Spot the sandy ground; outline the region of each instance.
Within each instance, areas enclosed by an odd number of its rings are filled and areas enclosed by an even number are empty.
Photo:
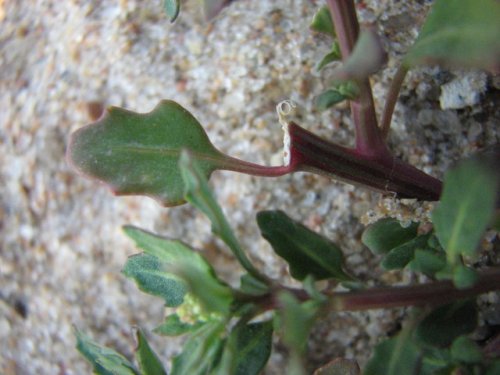
[[[121,225],[132,224],[184,241],[204,251],[227,281],[234,282],[240,272],[225,247],[211,236],[207,219],[189,207],[164,209],[148,198],[128,197],[114,198],[106,188],[75,174],[65,162],[65,149],[70,133],[89,122],[106,106],[113,105],[140,112],[150,111],[162,98],[174,99],[190,110],[203,124],[214,144],[223,151],[249,161],[265,164],[281,164],[281,133],[274,107],[282,100],[291,98],[299,105],[299,119],[305,127],[345,144],[352,143],[352,131],[346,107],[320,114],[312,108],[312,98],[321,92],[327,73],[317,74],[313,65],[328,48],[329,40],[311,34],[307,27],[319,0],[237,1],[212,23],[205,23],[195,1],[186,2],[179,20],[172,26],[162,12],[160,1],[111,0],[17,1],[1,0],[0,9],[0,374],[87,374],[91,369],[74,348],[73,325],[92,335],[98,341],[130,356],[133,351],[132,326],[141,326],[148,332],[162,321],[165,313],[161,301],[143,294],[119,272],[128,256],[137,252],[121,231]],[[363,279],[381,275],[376,262],[359,243],[361,219],[371,207],[395,206],[395,202],[382,200],[375,194],[311,175],[299,174],[271,180],[218,172],[212,178],[220,202],[240,238],[257,264],[271,277],[286,279],[286,269],[259,236],[254,217],[257,210],[279,208],[333,239],[345,249],[349,266]],[[472,75],[477,98],[460,109],[442,113],[439,108],[440,84],[454,79],[453,74],[430,68],[410,74],[396,113],[391,143],[397,154],[438,177],[452,160],[498,140],[498,113],[488,109],[488,103],[473,104],[487,86],[485,75]],[[311,358],[318,365],[340,355],[365,361],[377,339],[396,326],[404,311],[397,310],[389,312],[345,313],[325,318],[312,333]],[[364,22],[378,22],[388,42],[390,58],[387,72],[374,78],[374,93],[381,97],[402,53],[415,35],[428,6],[415,2],[386,1],[366,1],[359,9]],[[179,351],[180,340],[166,339],[149,334],[152,344],[165,362]],[[283,347],[277,343],[267,374],[278,374],[283,367]]]

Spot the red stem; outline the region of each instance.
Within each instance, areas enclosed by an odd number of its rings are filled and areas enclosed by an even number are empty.
[[[356,133],[356,148],[359,153],[367,155],[374,155],[387,152],[387,148],[377,124],[377,121],[371,87],[368,78],[357,82],[361,93],[357,99],[350,101],[351,111]],[[358,38],[359,32],[359,25],[356,13],[355,4],[353,0],[327,0],[334,25],[344,63],[350,55]]]
[[[397,159],[387,151],[373,155],[362,154],[356,149],[349,149],[329,142],[302,128],[294,123],[290,123],[288,128],[291,142],[291,160],[290,167],[294,170],[302,170],[324,175],[368,187],[386,194],[394,193],[401,198],[416,198],[422,200],[438,200],[441,193],[442,186],[441,181],[421,171],[416,168]]]
[[[473,287],[466,289],[456,289],[451,281],[442,281],[418,285],[395,287],[374,288],[366,290],[351,292],[343,292],[331,294],[328,309],[336,311],[350,311],[411,306],[434,305],[439,305],[448,303],[456,300],[468,298],[481,294],[500,289],[500,269],[490,269],[480,272],[476,283]]]

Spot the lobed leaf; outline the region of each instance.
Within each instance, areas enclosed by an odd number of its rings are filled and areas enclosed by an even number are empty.
[[[484,68],[496,70],[500,68],[500,21],[500,3],[496,0],[436,0],[428,16],[416,41],[406,56],[404,62],[408,66],[436,63],[455,66]]]
[[[137,337],[137,342],[136,357],[140,367],[141,375],[165,375],[167,374],[161,362],[156,354],[152,349],[149,344],[144,334],[141,329],[138,329],[136,333]]]
[[[166,100],[159,103],[151,113],[140,114],[114,107],[110,108],[105,116],[97,122],[82,128],[73,133],[68,149],[68,158],[75,168],[86,175],[93,177],[105,183],[118,195],[147,195],[167,206],[177,205],[184,202],[183,196],[185,189],[178,163],[182,149],[190,149],[193,157],[197,158],[200,172],[207,178],[227,157],[218,151],[211,143],[198,121],[185,109],[175,102]]]
[[[456,265],[461,255],[474,256],[482,235],[493,217],[498,187],[498,171],[493,173],[487,165],[472,159],[461,163],[455,168],[447,172],[445,176],[443,192],[439,206],[433,211],[432,216],[436,234],[447,254],[448,264]]]
[[[341,281],[351,281],[354,279],[343,270],[343,265],[344,261],[342,252],[334,243],[290,218],[283,211],[262,211],[257,214],[257,222],[262,235],[271,245],[276,253],[287,261],[289,265],[291,275],[296,279],[301,280],[305,279],[307,275],[311,275],[317,280],[327,279],[332,278]]]
[[[173,280],[185,289],[176,288],[172,289],[183,297],[187,291],[191,292],[208,311],[227,312],[232,299],[232,291],[217,278],[213,269],[207,261],[199,254],[179,241],[170,240],[131,226],[127,226],[123,228],[127,235],[135,241],[137,246],[144,250],[146,254],[130,258],[124,271],[126,275],[142,280],[136,276],[146,272],[153,277],[161,277]],[[146,287],[155,292],[161,292],[162,287],[154,284],[155,278]],[[173,292],[169,289],[165,294],[166,302]],[[181,301],[179,296],[176,300],[178,306]],[[141,260],[135,262],[136,258]],[[129,265],[131,259],[133,263]]]
[[[103,347],[94,342],[92,339],[77,329],[75,329],[75,335],[77,340],[76,349],[93,365],[93,372],[98,375],[139,375],[139,373],[127,359],[115,351],[109,348]]]

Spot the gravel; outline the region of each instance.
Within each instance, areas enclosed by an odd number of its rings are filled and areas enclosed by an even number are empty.
[[[89,333],[99,342],[132,357],[133,349],[132,326],[144,327],[159,355],[166,361],[179,351],[182,339],[163,339],[148,332],[161,322],[166,312],[160,300],[143,294],[119,272],[128,256],[137,252],[120,228],[129,223],[170,237],[179,238],[204,252],[227,281],[235,282],[240,271],[223,245],[211,235],[208,220],[188,206],[165,209],[146,197],[115,197],[104,187],[76,175],[65,162],[65,147],[70,133],[99,116],[103,108],[112,105],[147,113],[163,98],[173,99],[190,110],[203,124],[214,144],[222,151],[246,160],[266,164],[281,164],[281,132],[274,106],[286,98],[297,102],[299,122],[308,129],[347,145],[354,143],[351,124],[346,106],[320,114],[314,110],[311,99],[325,88],[329,72],[315,73],[314,64],[329,47],[328,39],[308,32],[308,24],[319,1],[294,0],[264,1],[236,1],[210,24],[204,21],[196,1],[185,1],[178,21],[172,26],[162,12],[160,0],[65,0],[0,1],[0,314],[0,374],[86,374],[91,369],[74,348],[73,326]],[[387,214],[409,221],[428,212],[429,207],[409,202],[401,202],[320,177],[301,173],[272,180],[221,172],[211,178],[219,200],[239,238],[259,267],[269,275],[289,283],[285,264],[275,257],[259,234],[254,218],[259,209],[281,209],[340,244],[355,274],[373,284],[383,282],[377,262],[359,242],[362,223]],[[445,70],[418,69],[408,76],[397,107],[390,142],[397,155],[439,177],[452,161],[498,141],[498,107],[482,85],[470,87],[470,98],[460,113],[451,109],[439,115],[439,87],[452,79]],[[399,324],[405,310],[341,313],[323,318],[313,331],[310,346],[312,365],[318,366],[337,356],[345,356],[365,362],[378,339]],[[427,2],[371,1],[359,3],[362,21],[377,22],[382,35],[386,37],[390,59],[386,70],[373,78],[377,109],[383,105],[383,95],[403,53],[414,38],[428,8]],[[278,342],[266,374],[281,374],[285,356],[283,348]],[[392,275],[399,282],[407,282],[407,275]]]

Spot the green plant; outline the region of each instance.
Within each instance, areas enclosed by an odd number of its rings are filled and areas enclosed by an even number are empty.
[[[331,88],[317,98],[318,107],[325,109],[342,100],[349,100],[356,132],[356,147],[349,149],[320,138],[288,119],[292,103],[278,105],[278,115],[285,132],[285,165],[278,167],[261,166],[227,156],[213,146],[197,120],[186,110],[173,101],[162,101],[151,113],[139,114],[114,107],[99,121],[77,131],[72,137],[68,151],[69,161],[81,172],[105,182],[118,194],[147,194],[168,207],[187,202],[205,214],[211,223],[213,233],[227,245],[245,271],[239,286],[230,286],[219,277],[209,263],[196,251],[180,241],[167,239],[134,227],[125,227],[125,232],[144,252],[129,259],[123,271],[144,291],[164,299],[166,306],[176,310],[154,331],[165,336],[189,335],[182,352],[173,359],[171,374],[258,374],[270,356],[273,332],[278,333],[290,352],[289,374],[305,374],[304,354],[310,328],[325,312],[408,306],[415,307],[402,330],[395,336],[378,344],[365,370],[365,374],[408,374],[495,373],[500,367],[499,353],[480,346],[467,336],[477,325],[476,295],[499,289],[500,272],[497,268],[479,269],[473,263],[480,250],[479,243],[487,227],[498,228],[497,201],[500,185],[498,148],[461,164],[447,173],[443,187],[439,180],[394,157],[385,142],[399,90],[407,70],[424,62],[498,69],[500,56],[499,27],[500,5],[495,0],[437,0],[416,42],[403,61],[390,89],[380,125],[376,117],[369,77],[383,65],[386,58],[379,39],[372,29],[360,32],[353,1],[330,0],[316,15],[310,27],[333,37],[332,48],[318,65],[320,70],[333,61],[342,59],[343,65],[336,69]],[[291,276],[302,283],[303,288],[290,288],[262,273],[247,256],[208,187],[207,178],[218,168],[269,177],[279,176],[297,171],[308,171],[338,178],[399,197],[441,201],[432,214],[433,227],[412,223],[405,228],[394,219],[384,219],[368,227],[361,238],[366,246],[382,257],[381,266],[388,270],[405,268],[425,275],[433,281],[424,284],[399,287],[367,288],[344,264],[342,249],[280,211],[265,211],[257,213],[257,222],[263,236],[288,264]],[[78,348],[100,374],[160,374],[166,371],[147,343],[144,334],[138,329],[137,370],[131,362],[110,349],[100,347],[77,330]],[[317,372],[344,374],[359,371],[354,363],[338,359]],[[173,21],[179,13],[179,1],[166,1],[164,6]],[[319,290],[316,281],[329,280],[331,286],[341,284],[347,291]],[[208,2],[219,9],[225,2]]]

